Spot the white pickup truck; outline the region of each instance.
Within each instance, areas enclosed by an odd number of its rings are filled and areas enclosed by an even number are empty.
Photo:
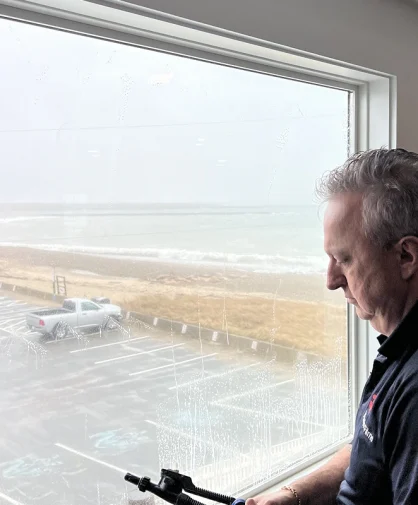
[[[65,338],[73,329],[84,331],[99,328],[113,328],[116,326],[115,321],[120,321],[122,318],[122,312],[120,307],[107,303],[96,303],[88,299],[74,298],[64,300],[62,308],[54,308],[35,311],[26,315],[26,322],[30,330],[39,332],[43,334],[50,335],[57,339]]]

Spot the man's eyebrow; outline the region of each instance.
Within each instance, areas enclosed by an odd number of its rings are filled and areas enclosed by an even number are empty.
[[[327,249],[326,252],[329,256],[346,256],[349,254],[347,250],[343,249],[334,249],[331,247]]]

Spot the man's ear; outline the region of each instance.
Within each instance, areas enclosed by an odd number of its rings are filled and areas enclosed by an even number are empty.
[[[401,239],[397,244],[397,248],[400,260],[401,274],[403,279],[407,280],[418,273],[418,237],[412,236],[406,236]]]

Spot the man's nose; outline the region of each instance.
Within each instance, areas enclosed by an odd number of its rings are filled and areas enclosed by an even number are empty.
[[[328,267],[327,278],[327,288],[330,290],[335,290],[344,287],[346,284],[346,279],[342,272],[340,268],[334,264],[330,263]]]

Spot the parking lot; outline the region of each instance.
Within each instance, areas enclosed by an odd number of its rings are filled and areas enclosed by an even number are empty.
[[[173,467],[192,474],[197,485],[219,491],[238,489],[259,471],[264,472],[291,455],[299,456],[310,443],[323,444],[346,426],[344,400],[324,390],[315,392],[311,385],[322,380],[302,373],[297,375],[294,368],[254,355],[238,354],[214,343],[206,343],[179,335],[173,335],[139,323],[126,323],[120,329],[85,335],[77,335],[61,340],[51,340],[27,330],[24,316],[36,307],[3,295],[0,299],[0,374],[1,382],[0,503],[31,505],[125,504],[141,495],[132,485],[123,483],[123,473],[127,471],[157,479],[161,467]],[[217,472],[222,472],[222,479],[214,480]],[[306,395],[306,404],[301,405],[301,395]],[[323,414],[319,406],[328,403]]]

